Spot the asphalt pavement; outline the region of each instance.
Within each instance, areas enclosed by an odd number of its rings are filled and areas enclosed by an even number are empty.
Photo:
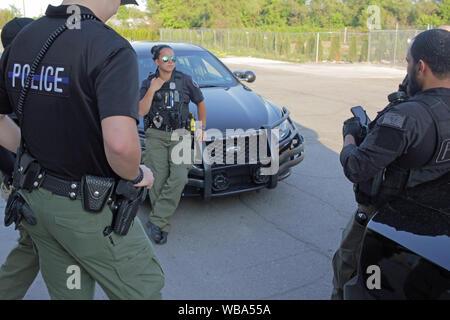
[[[350,117],[350,107],[363,104],[372,118],[387,104],[386,94],[395,91],[405,74],[403,70],[360,65],[311,65],[279,64],[275,62],[241,58],[223,59],[231,70],[249,69],[256,73],[257,79],[250,87],[279,106],[285,106],[290,109],[292,118],[306,139],[306,159],[292,170],[292,175],[272,190],[264,190],[208,201],[197,199],[183,199],[173,219],[173,226],[166,245],[154,247],[165,273],[166,283],[163,292],[164,299],[296,299],[329,299],[332,286],[331,259],[339,244],[342,231],[355,208],[351,184],[345,179],[339,161],[339,153],[342,146],[341,130],[343,121]],[[15,244],[17,233],[11,228],[0,227],[0,261],[4,261],[9,251]],[[31,287],[25,299],[46,299],[50,298],[40,275]],[[147,221],[148,205],[143,205],[139,215],[143,222]],[[96,299],[107,299],[102,289],[96,288]],[[0,213],[4,207],[4,202],[0,201]]]

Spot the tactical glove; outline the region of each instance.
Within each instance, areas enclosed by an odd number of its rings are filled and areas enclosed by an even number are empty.
[[[34,226],[38,223],[34,214],[28,205],[19,193],[16,192],[9,197],[5,211],[5,226],[7,227],[14,223],[15,223],[15,229],[17,229],[23,219],[29,224]]]
[[[408,92],[407,89],[409,81],[409,76],[406,76],[402,83],[399,86],[399,90],[397,91],[403,92],[407,95]]]
[[[356,117],[352,117],[344,122],[343,131],[343,135],[344,139],[347,135],[352,135],[355,139],[357,147],[358,146],[359,146],[365,138],[367,134],[366,130],[361,124],[360,119]]]

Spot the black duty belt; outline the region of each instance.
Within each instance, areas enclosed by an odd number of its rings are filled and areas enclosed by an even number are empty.
[[[173,128],[168,125],[163,125],[160,127],[159,128],[154,125],[155,124],[150,124],[149,128],[162,131],[168,132],[172,132],[179,129],[183,129],[185,127]]]
[[[58,178],[46,174],[43,178],[42,184],[39,186],[49,191],[58,196],[68,197],[73,200],[82,200],[81,193],[81,182],[77,181],[76,182],[72,182]]]

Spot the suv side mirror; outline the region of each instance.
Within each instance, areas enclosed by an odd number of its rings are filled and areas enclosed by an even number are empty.
[[[239,80],[248,82],[249,83],[253,83],[256,79],[256,75],[251,71],[245,71],[239,70],[232,73],[239,79]]]
[[[252,83],[255,82],[256,78],[256,76],[254,72],[250,71],[246,71],[245,74],[246,80],[248,83]]]

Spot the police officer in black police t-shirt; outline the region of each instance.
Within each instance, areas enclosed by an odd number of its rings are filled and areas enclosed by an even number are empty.
[[[164,277],[158,261],[138,219],[134,220],[126,235],[110,228],[114,225],[110,199],[116,201],[116,193],[112,191],[119,179],[127,180],[136,187],[151,187],[153,183],[152,171],[144,166],[140,166],[140,145],[137,131],[139,92],[137,57],[130,44],[104,23],[116,12],[121,4],[138,3],[134,1],[106,0],[63,1],[60,7],[49,6],[44,17],[36,21],[19,35],[3,56],[0,65],[0,114],[7,114],[17,110],[20,116],[24,153],[20,158],[22,170],[16,171],[19,177],[33,177],[29,186],[26,180],[17,179],[23,186],[17,201],[22,209],[11,212],[15,214],[27,212],[28,218],[20,223],[30,235],[39,253],[41,272],[52,299],[93,299],[95,281],[111,299],[160,299]],[[17,109],[20,94],[35,59],[48,40],[54,40],[36,69],[22,113]],[[61,27],[73,20],[78,8],[83,20],[79,25],[61,32]],[[78,284],[68,285],[68,278],[72,272],[77,273]],[[60,34],[51,38],[57,29]],[[31,165],[26,160],[35,158]],[[29,217],[30,210],[35,217]]]
[[[366,224],[381,206],[394,199],[400,198],[414,192],[424,184],[436,182],[450,172],[450,32],[436,29],[421,33],[413,41],[407,54],[408,68],[407,94],[410,98],[405,102],[388,106],[370,125],[367,137],[363,137],[359,119],[353,118],[346,121],[344,125],[344,146],[340,158],[346,177],[356,185],[355,192],[359,208],[344,231],[341,244],[333,259],[334,277],[332,299],[343,299],[345,284],[356,275],[358,259]]]

